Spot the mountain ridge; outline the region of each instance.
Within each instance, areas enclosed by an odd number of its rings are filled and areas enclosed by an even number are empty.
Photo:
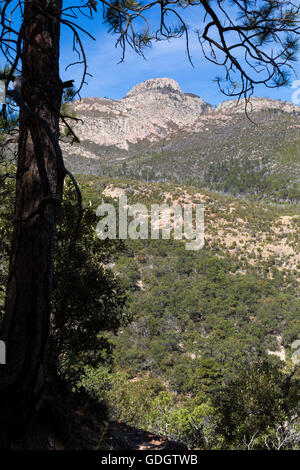
[[[196,95],[182,92],[177,82],[171,79],[150,79],[137,85],[121,100],[110,100],[106,98],[85,98],[70,104],[78,119],[72,126],[81,143],[71,145],[69,137],[63,139],[61,144],[67,166],[75,173],[129,178],[145,181],[166,181],[197,186],[235,194],[269,195],[277,200],[300,199],[300,186],[297,176],[300,170],[300,149],[299,126],[300,107],[287,102],[253,97],[247,110],[251,120],[246,115],[244,101],[228,100],[214,108]]]
[[[228,100],[214,108],[195,94],[184,93],[176,81],[168,78],[147,80],[134,86],[125,97],[119,100],[113,100],[106,98],[86,98],[73,102],[70,106],[81,121],[77,122],[73,128],[81,141],[90,141],[102,147],[114,147],[120,150],[130,151],[130,147],[138,144],[144,140],[148,140],[150,145],[158,142],[179,130],[186,130],[187,133],[200,131],[207,120],[225,121],[232,115],[243,113],[245,109],[244,102]],[[262,98],[253,98],[247,111],[260,112],[280,112],[292,114],[300,114],[300,107],[290,103]]]

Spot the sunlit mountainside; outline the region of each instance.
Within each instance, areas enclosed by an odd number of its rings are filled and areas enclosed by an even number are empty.
[[[89,392],[104,399],[112,419],[175,439],[193,448],[221,448],[228,437],[224,426],[219,428],[220,397],[225,389],[231,403],[237,403],[237,416],[242,416],[243,398],[248,408],[247,391],[239,399],[235,395],[253,380],[253,388],[264,376],[268,384],[273,383],[272,366],[289,373],[293,366],[293,344],[300,336],[299,284],[300,278],[300,180],[299,176],[300,150],[300,108],[290,103],[254,98],[245,113],[244,103],[228,101],[214,108],[195,95],[182,92],[178,84],[170,79],[156,79],[139,84],[121,100],[115,101],[104,98],[87,98],[68,105],[76,114],[78,121],[71,124],[81,143],[70,144],[70,136],[65,132],[62,146],[68,166],[76,173],[83,192],[84,204],[95,208],[104,200],[118,207],[118,197],[126,195],[130,204],[139,202],[150,208],[151,204],[204,204],[205,218],[205,244],[200,251],[187,251],[183,242],[175,240],[125,240],[123,249],[110,258],[108,267],[118,275],[128,294],[127,314],[133,320],[116,335],[108,335],[114,347],[114,366],[104,364],[95,369],[88,369],[82,383]],[[243,424],[235,427],[234,448],[239,448]],[[260,423],[260,436],[266,436],[269,431]],[[263,371],[250,368],[259,360]]]
[[[122,100],[115,101],[102,98],[86,98],[71,105],[79,120],[73,127],[80,140],[80,144],[63,144],[64,152],[70,167],[75,171],[86,174],[96,174],[104,176],[122,176],[145,181],[167,181],[192,185],[199,185],[233,194],[254,194],[279,200],[299,200],[299,154],[300,144],[299,129],[300,107],[286,102],[257,98],[253,99],[247,108],[248,118],[245,113],[244,102],[227,101],[214,108],[195,95],[182,92],[177,82],[170,79],[153,79],[135,86]]]

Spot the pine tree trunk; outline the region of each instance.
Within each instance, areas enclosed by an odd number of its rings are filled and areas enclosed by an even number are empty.
[[[44,363],[49,327],[55,225],[57,204],[44,202],[61,198],[64,175],[63,167],[43,122],[31,117],[21,108],[20,113],[20,123],[16,188],[15,220],[6,301],[6,312],[1,334],[1,339],[6,342],[7,365],[0,365],[0,446],[5,447],[13,436],[23,432],[43,393]],[[59,75],[59,58],[60,20],[62,0],[29,0],[24,3],[24,38],[22,54],[22,95],[29,108],[48,123],[53,133],[58,137],[59,129],[58,113],[61,103],[62,87]]]

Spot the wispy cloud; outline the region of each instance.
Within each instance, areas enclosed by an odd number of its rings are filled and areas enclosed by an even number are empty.
[[[169,77],[178,81],[182,89],[199,95],[208,102],[216,104],[226,99],[218,90],[217,86],[213,81],[216,75],[222,74],[222,69],[210,63],[204,59],[196,35],[192,33],[190,39],[190,51],[194,67],[189,63],[186,51],[185,37],[168,41],[155,42],[152,48],[146,49],[145,53],[146,61],[128,48],[124,62],[119,64],[122,53],[121,48],[115,48],[115,37],[105,31],[103,27],[93,25],[92,30],[96,38],[95,42],[87,38],[85,42],[88,64],[88,71],[94,76],[87,79],[88,85],[82,90],[82,96],[106,96],[116,99],[122,98],[135,84],[150,78],[163,77]],[[288,88],[276,90],[271,90],[261,86],[256,89],[256,95],[291,101],[292,90]],[[76,56],[72,55],[69,49],[71,42],[70,37],[63,40],[62,55],[62,63],[65,65],[76,60]],[[63,75],[64,78],[74,78],[78,84],[81,77],[81,67],[77,66],[68,69]],[[296,69],[300,76],[300,66],[298,62]],[[192,21],[190,31],[192,32],[195,26]]]

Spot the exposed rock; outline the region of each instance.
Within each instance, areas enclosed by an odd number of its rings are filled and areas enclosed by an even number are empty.
[[[295,113],[300,113],[300,107],[288,102],[277,100],[273,100],[265,98],[255,98],[255,97],[250,100],[247,110],[249,112],[272,112]],[[238,100],[229,100],[220,104],[216,109],[216,114],[222,113],[227,114],[245,113],[245,104],[244,100],[236,101]]]
[[[150,91],[158,91],[167,93],[178,92],[182,95],[182,91],[179,85],[175,80],[168,78],[159,78],[157,79],[150,79],[146,81],[136,85],[127,93],[126,97],[134,96],[135,95]]]
[[[191,142],[198,133],[202,134],[214,126],[220,128],[226,126],[245,111],[245,104],[242,99],[239,103],[233,100],[227,101],[214,108],[205,102],[197,95],[183,92],[177,82],[169,78],[157,78],[148,80],[136,85],[123,99],[115,100],[104,98],[87,98],[74,102],[71,106],[80,120],[73,126],[76,133],[81,140],[81,144],[70,147],[67,143],[61,145],[67,157],[80,159],[99,160],[107,154],[115,160],[125,159],[129,154],[141,154],[145,149],[149,150],[163,142],[164,147],[171,145],[176,141],[177,147],[186,148],[186,143]],[[261,98],[253,98],[247,112],[252,109],[253,113],[264,113],[268,119],[267,115],[274,116],[280,113],[300,114],[300,107],[286,102]]]
[[[205,112],[212,112],[212,107],[195,95],[184,94],[176,81],[165,78],[161,79],[152,79],[137,85],[129,92],[125,98],[116,101],[102,98],[85,98],[71,105],[82,122],[78,122],[75,127],[76,132],[82,141],[89,141],[100,146],[115,146],[120,149],[128,150],[130,143],[135,144],[145,139],[155,142],[168,135],[172,130],[185,127],[187,124],[192,126]]]

